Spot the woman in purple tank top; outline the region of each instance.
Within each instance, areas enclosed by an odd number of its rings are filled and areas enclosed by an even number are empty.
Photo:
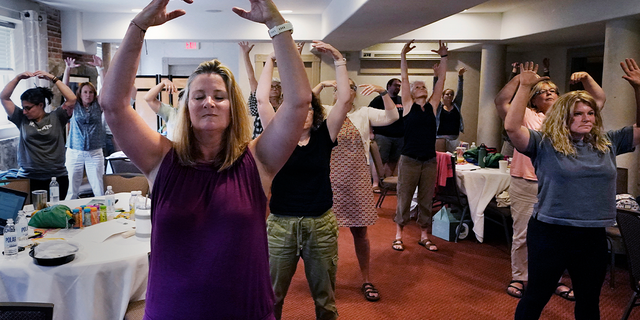
[[[251,11],[235,8],[234,12],[243,18],[267,25],[273,41],[286,100],[278,110],[278,114],[259,138],[251,141],[251,124],[244,97],[230,70],[216,60],[203,62],[189,78],[179,109],[177,125],[173,143],[150,128],[129,105],[128,96],[120,93],[128,92],[133,84],[146,30],[185,14],[185,10],[165,11],[169,0],[154,0],[133,19],[107,74],[100,100],[108,124],[123,150],[148,179],[152,189],[152,217],[153,228],[145,314],[146,319],[273,319],[273,293],[270,285],[265,217],[266,211],[266,194],[273,178],[290,156],[297,144],[295,137],[301,135],[311,97],[311,92],[302,61],[291,36],[292,25],[284,20],[271,0],[251,0]]]

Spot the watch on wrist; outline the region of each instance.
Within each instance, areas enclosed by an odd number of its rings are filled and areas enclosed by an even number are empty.
[[[286,31],[291,31],[293,34],[293,25],[288,21],[284,21],[286,22],[282,24],[271,28],[268,32],[270,37],[273,38],[277,35]]]
[[[380,95],[381,97],[386,95],[389,93],[387,92],[389,91],[385,90],[381,92],[380,91]]]

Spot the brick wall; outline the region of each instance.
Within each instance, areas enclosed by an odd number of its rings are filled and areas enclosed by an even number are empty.
[[[49,6],[45,6],[45,10],[47,17],[47,24],[48,46],[48,56],[50,61],[62,62],[61,30],[60,11]]]

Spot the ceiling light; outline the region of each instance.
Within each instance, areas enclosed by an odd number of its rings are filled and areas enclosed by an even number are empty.
[[[279,12],[282,14],[286,14],[294,12],[291,10],[280,10]]]
[[[141,9],[133,9],[130,11],[137,13],[141,12],[143,10]]]

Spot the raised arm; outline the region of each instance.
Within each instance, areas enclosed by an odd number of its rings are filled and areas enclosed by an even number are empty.
[[[331,87],[336,88],[336,84],[337,85],[335,80],[326,80],[319,83],[312,89],[312,93],[316,95],[317,96],[319,96],[323,89],[326,88]]]
[[[524,151],[528,145],[530,136],[530,133],[528,129],[522,125],[527,104],[529,97],[529,93],[531,89],[537,82],[548,79],[548,77],[538,77],[537,72],[538,66],[533,64],[532,62],[526,62],[523,67],[521,64],[521,71],[519,76],[520,80],[519,86],[516,94],[511,104],[511,107],[506,116],[505,123],[505,128],[513,146],[520,151]]]
[[[636,146],[640,143],[640,128],[637,126],[640,122],[640,69],[638,65],[634,59],[625,59],[625,61],[620,63],[621,67],[626,74],[622,77],[630,83],[634,90],[636,101],[636,122],[633,127],[633,145]]]
[[[254,46],[253,44],[251,45],[247,42],[242,41],[238,43],[243,53],[243,57],[247,74],[249,80],[250,88],[251,92],[255,92],[258,86],[258,82],[255,76],[254,68],[253,67],[250,56],[250,53]]]
[[[167,79],[163,79],[160,83],[153,87],[145,94],[144,99],[152,110],[156,113],[158,113],[160,109],[162,101],[158,100],[158,96],[164,88],[165,90],[172,94],[177,94],[178,91],[174,83]]]
[[[516,75],[501,89],[494,100],[495,105],[499,116],[504,121],[509,110],[511,106],[511,101],[519,87],[520,83],[520,79],[519,75]]]
[[[101,58],[100,58],[96,55],[93,56],[93,60],[92,62],[88,62],[88,64],[95,67],[96,69],[98,74],[97,79],[97,87],[96,85],[97,94],[99,95],[102,89],[103,84],[104,80],[104,73],[103,62]]]
[[[75,63],[75,59],[68,57],[65,60],[65,69],[62,81],[63,81],[64,84],[68,86],[69,85],[70,73],[71,69],[75,68],[80,66],[80,65]]]
[[[464,73],[466,72],[466,68],[462,67],[458,70],[458,82],[456,95],[453,101],[453,104],[455,104],[461,109],[463,98],[464,77]]]
[[[448,57],[448,49],[445,43],[439,41],[439,50],[432,50],[432,52],[436,53],[441,56],[440,62],[436,65],[434,67],[435,74],[438,78],[438,80],[434,86],[432,94],[428,102],[432,105],[434,114],[435,116],[437,109],[438,105],[441,100],[444,89],[444,82],[446,77],[446,73]]]
[[[285,31],[273,36],[272,41],[278,63],[278,68],[285,100],[279,108],[277,113],[273,118],[260,136],[251,142],[249,146],[257,161],[264,187],[266,192],[272,178],[286,162],[295,148],[302,133],[304,123],[308,114],[308,110],[311,99],[311,90],[301,57],[293,40],[291,32]],[[251,12],[238,8],[233,8],[234,12],[245,19],[264,24],[270,29],[285,23],[285,21],[271,0],[251,0]]]
[[[606,95],[604,91],[590,75],[586,72],[576,72],[571,75],[570,81],[571,85],[576,83],[581,82],[585,90],[590,93],[595,100],[597,104],[598,108],[603,109],[606,99]]]
[[[399,119],[399,115],[396,106],[394,102],[390,97],[387,91],[383,87],[375,85],[369,84],[363,84],[358,86],[363,88],[361,94],[365,96],[375,92],[381,95],[384,104],[385,110],[380,110],[369,106],[369,119],[370,125],[375,126],[385,126],[391,124]]]
[[[269,97],[275,61],[275,54],[273,51],[265,63],[260,79],[257,86],[256,95],[259,116],[262,122],[263,128],[267,127],[275,115],[275,110],[270,102]]]
[[[15,77],[10,81],[9,81],[0,94],[0,100],[6,112],[9,117],[14,113],[16,105],[11,101],[11,96],[17,85],[21,80],[27,79],[35,76],[35,74],[31,72],[23,72]]]
[[[150,27],[162,24],[185,14],[185,10],[165,11],[169,0],[154,0],[145,7],[131,22],[116,54],[111,63],[109,71],[104,80],[104,89],[99,98],[100,104],[104,111],[105,118],[118,144],[131,160],[149,179],[152,171],[157,166],[171,147],[171,142],[149,127],[133,108],[129,107],[130,99],[129,92],[133,86],[146,30]],[[192,0],[183,0],[191,4]]]
[[[35,71],[34,75],[41,79],[52,81],[54,84],[60,91],[65,100],[62,107],[67,113],[70,117],[72,115],[73,111],[77,98],[73,92],[68,86],[51,74],[43,71]]]
[[[345,120],[347,113],[351,110],[353,101],[352,102],[351,96],[352,90],[350,86],[346,63],[341,53],[331,45],[320,41],[313,41],[312,46],[321,53],[330,55],[334,61],[336,72],[336,85],[337,99],[335,104],[327,116],[327,125],[332,141],[335,141]]]
[[[411,95],[411,91],[409,79],[408,74],[408,65],[406,59],[406,54],[416,47],[412,45],[414,41],[413,39],[405,44],[401,52],[401,80],[402,84],[401,89],[401,93],[403,109],[403,116],[406,116],[409,112],[414,101]]]

